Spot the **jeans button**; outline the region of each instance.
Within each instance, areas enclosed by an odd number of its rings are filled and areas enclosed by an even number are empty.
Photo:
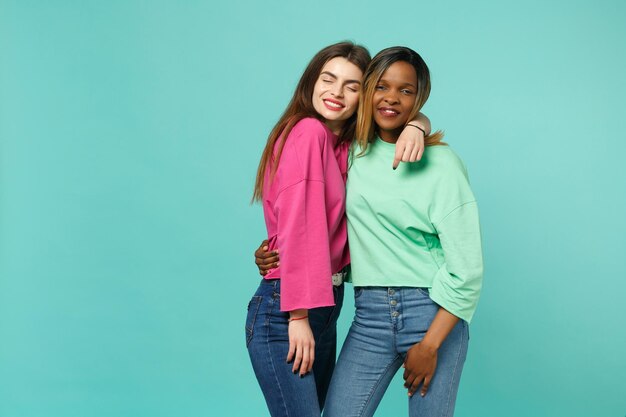
[[[394,289],[389,289],[388,292],[389,295],[394,295],[395,292]]]
[[[399,316],[399,312],[395,311],[392,313],[392,317],[397,317]]]
[[[396,300],[392,300],[391,299],[390,304],[393,306],[397,305],[397,301]]]

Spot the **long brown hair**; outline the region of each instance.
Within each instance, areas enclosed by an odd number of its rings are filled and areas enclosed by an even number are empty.
[[[364,85],[359,100],[358,115],[356,131],[356,140],[362,151],[359,155],[364,154],[369,143],[373,142],[376,136],[376,128],[373,116],[373,99],[376,88],[384,72],[394,63],[400,61],[406,62],[414,67],[417,77],[417,84],[416,100],[407,120],[407,122],[414,120],[429,97],[431,87],[429,70],[425,62],[418,53],[407,47],[391,47],[381,51],[371,61],[364,75]],[[438,131],[425,137],[425,146],[442,145],[447,145],[442,141],[443,135],[442,131]]]
[[[274,178],[287,137],[296,123],[305,117],[313,117],[323,121],[322,117],[317,113],[313,105],[312,98],[315,84],[325,64],[330,60],[337,57],[343,57],[365,72],[371,58],[369,52],[365,47],[347,41],[334,44],[324,48],[312,58],[301,77],[297,85],[291,100],[286,109],[270,133],[259,163],[252,201],[261,201],[266,170],[270,168],[270,182]],[[339,135],[337,145],[354,138],[356,127],[356,111],[345,123]],[[274,150],[278,141],[280,142],[274,155]]]

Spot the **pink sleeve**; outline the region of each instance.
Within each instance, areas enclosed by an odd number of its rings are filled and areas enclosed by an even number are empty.
[[[274,207],[277,219],[278,233],[277,246],[280,250],[281,288],[281,311],[289,311],[302,308],[308,309],[317,307],[334,305],[331,275],[331,267],[327,218],[325,200],[324,167],[324,147],[328,144],[320,134],[325,135],[323,130],[301,132],[297,137],[291,138],[280,161],[280,174],[289,176],[297,180],[279,192]]]

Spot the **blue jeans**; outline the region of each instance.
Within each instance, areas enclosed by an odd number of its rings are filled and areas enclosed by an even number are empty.
[[[246,343],[255,374],[262,390],[269,410],[272,417],[284,416],[297,417],[319,417],[323,408],[331,378],[335,366],[336,350],[336,324],[343,301],[344,286],[333,287],[336,306],[317,308],[309,310],[309,320],[315,339],[315,359],[312,372],[302,377],[292,372],[292,365],[286,362],[289,347],[288,324],[289,313],[280,311],[280,280],[263,280],[249,304],[246,325]]]
[[[356,417],[373,416],[390,382],[403,363],[409,348],[422,340],[439,308],[429,297],[427,289],[419,288],[355,287],[355,317],[340,354],[330,387],[324,417]],[[437,367],[427,394],[422,398],[417,390],[413,397],[408,397],[409,417],[448,417],[453,415],[455,402],[462,370],[468,348],[469,332],[467,322],[460,320],[439,349]]]

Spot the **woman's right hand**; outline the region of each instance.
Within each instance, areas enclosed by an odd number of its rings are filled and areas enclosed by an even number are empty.
[[[396,151],[392,167],[395,171],[400,162],[415,162],[421,160],[425,147],[425,136],[429,135],[431,131],[431,124],[429,119],[423,113],[418,113],[417,117],[409,122],[410,126],[405,126],[396,143]],[[417,125],[419,129],[415,127]]]
[[[261,244],[254,254],[255,256],[255,262],[259,270],[260,275],[265,276],[270,270],[275,268],[279,266],[279,262],[278,249],[272,251],[268,251],[269,245],[268,240],[263,240]]]
[[[315,357],[315,340],[309,323],[308,318],[302,318],[309,313],[291,312],[291,318],[288,329],[289,339],[289,350],[287,358],[288,364],[293,360],[292,372],[295,374],[299,372],[301,378],[312,370]]]

